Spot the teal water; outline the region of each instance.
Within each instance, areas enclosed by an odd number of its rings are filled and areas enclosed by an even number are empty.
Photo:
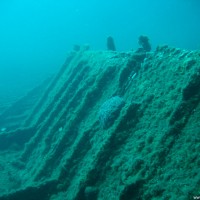
[[[106,49],[105,41],[107,36],[111,35],[115,40],[117,50],[124,51],[138,48],[137,38],[142,34],[147,35],[150,39],[153,49],[160,44],[166,44],[177,47],[189,49],[200,49],[200,27],[199,23],[200,15],[199,10],[200,2],[197,0],[155,0],[151,1],[147,0],[88,0],[84,1],[80,0],[71,1],[61,0],[9,0],[0,2],[0,69],[0,98],[12,95],[16,96],[25,94],[27,90],[31,89],[38,84],[44,79],[58,70],[65,60],[67,52],[71,50],[74,44],[90,44],[91,49],[98,50]]]

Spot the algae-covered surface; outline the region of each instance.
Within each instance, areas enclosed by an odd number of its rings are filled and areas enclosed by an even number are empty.
[[[200,197],[200,57],[200,52],[160,46],[153,52],[145,53],[106,51],[83,51],[73,52],[69,54],[65,63],[55,77],[49,81],[48,85],[29,106],[23,107],[22,112],[30,113],[20,121],[18,118],[19,127],[9,128],[9,111],[5,126],[0,135],[0,200],[140,200],[177,199],[186,200]]]

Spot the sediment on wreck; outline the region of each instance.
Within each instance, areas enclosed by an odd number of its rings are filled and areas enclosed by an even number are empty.
[[[33,106],[20,129],[1,134],[0,138],[6,142],[1,150],[4,155],[4,160],[2,153],[2,180],[6,180],[6,187],[1,187],[0,200],[29,199],[38,199],[38,195],[45,200],[65,199],[69,200],[112,199],[126,200],[135,199],[188,199],[199,194],[200,173],[199,169],[200,159],[198,155],[200,148],[199,126],[200,106],[199,102],[200,96],[200,52],[183,50],[166,46],[160,46],[153,52],[143,53],[108,51],[79,51],[71,53],[56,76],[49,81],[48,85]],[[110,99],[117,96],[125,102],[107,127],[102,129],[98,115],[101,108]],[[17,134],[21,135],[21,142],[16,143]],[[113,114],[109,108],[103,112],[111,112],[109,117]]]

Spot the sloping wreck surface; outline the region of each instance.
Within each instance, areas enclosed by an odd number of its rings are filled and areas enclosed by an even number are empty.
[[[200,195],[200,96],[200,51],[189,51],[163,46],[157,48],[155,52],[149,53],[94,51],[84,51],[74,52],[69,55],[65,63],[53,80],[49,81],[47,88],[29,107],[29,114],[19,124],[18,128],[8,129],[2,129],[0,136],[0,200],[135,200],[158,199],[192,199]]]

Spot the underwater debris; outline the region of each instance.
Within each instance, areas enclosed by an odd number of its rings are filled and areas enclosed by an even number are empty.
[[[73,51],[77,52],[82,51],[88,51],[90,48],[89,44],[86,44],[82,46],[80,45],[75,44],[73,47]]]
[[[110,35],[107,39],[107,50],[116,51],[115,42],[114,44],[114,40]]]
[[[146,36],[141,35],[138,40],[138,42],[141,47],[141,48],[138,49],[137,52],[147,52],[151,51],[151,46],[149,42],[149,38]]]

